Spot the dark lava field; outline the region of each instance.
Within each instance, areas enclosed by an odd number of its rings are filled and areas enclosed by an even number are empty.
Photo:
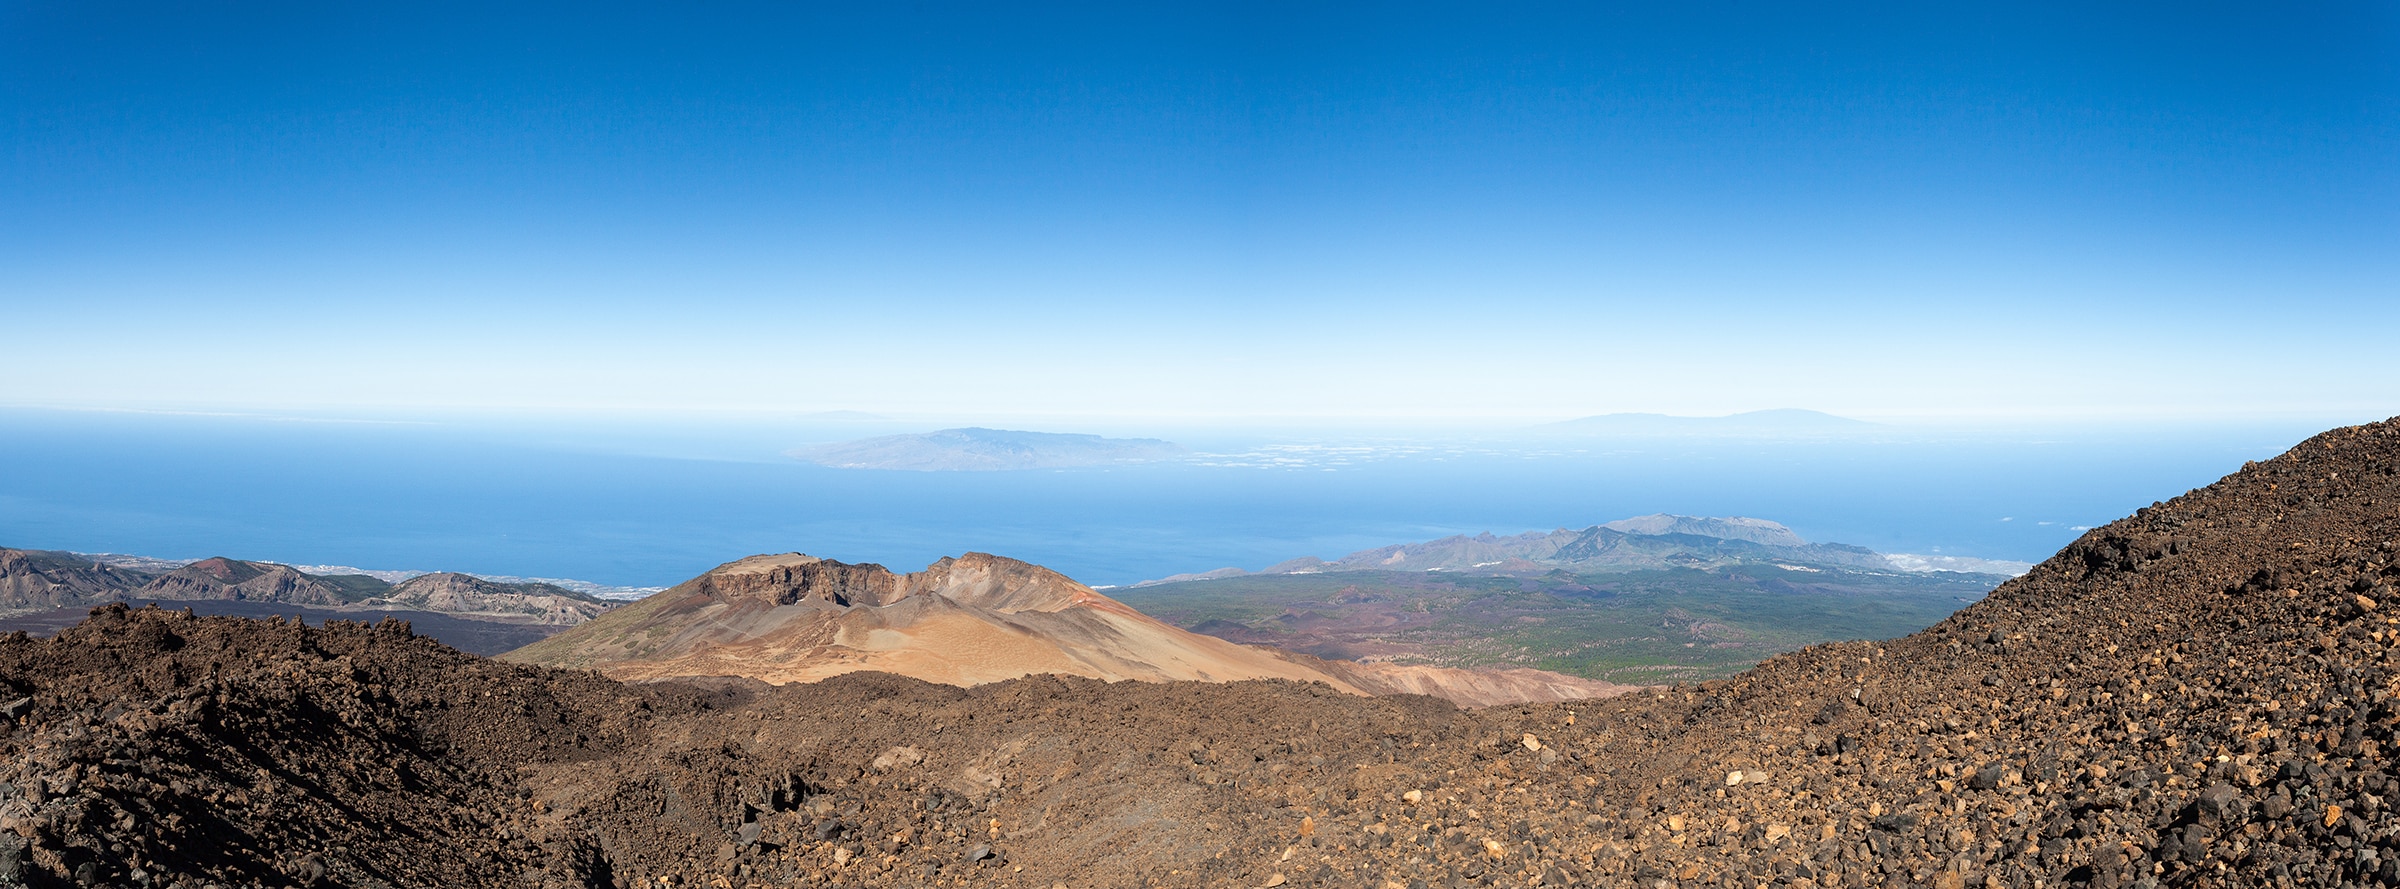
[[[2202,489],[2090,532],[2056,557],[1928,630],[1897,640],[1813,645],[1727,679],[1595,701],[1463,711],[1430,697],[1361,698],[1288,682],[1137,684],[1039,677],[963,689],[863,673],[811,685],[616,683],[592,674],[493,663],[417,636],[399,622],[316,626],[111,606],[51,639],[0,639],[0,884],[47,886],[1153,886],[1256,887],[1657,886],[1936,887],[2393,885],[2400,882],[2393,657],[2400,648],[2400,427],[2390,422],[2332,431]]]

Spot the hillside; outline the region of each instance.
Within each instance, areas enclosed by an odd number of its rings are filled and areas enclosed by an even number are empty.
[[[1150,585],[1111,592],[1123,602],[1179,627],[1233,641],[1326,657],[1474,668],[1528,667],[1629,684],[1652,684],[1722,678],[1773,656],[1822,642],[1899,636],[1926,628],[1989,593],[2001,578],[1950,573],[1914,574],[1750,565],[1705,570],[1684,568],[1578,574],[1559,570],[1521,576],[1365,570],[1324,573],[1268,574]]]
[[[503,584],[463,574],[444,572],[416,576],[391,586],[379,595],[359,602],[361,608],[407,609],[563,626],[577,625],[600,615],[609,605],[593,597],[544,583]]]
[[[176,885],[893,886],[1798,886],[2370,886],[2398,882],[2394,706],[2400,623],[2400,426],[2389,422],[2328,433],[2201,489],[2089,532],[2066,550],[1929,630],[1887,642],[1814,645],[1727,680],[1597,700],[1464,711],[1424,697],[1362,698],[1291,682],[1149,683],[1046,677],[959,688],[870,673],[786,686],[641,684],[465,657],[390,625],[313,627],[111,608],[55,639],[0,638],[0,781],[11,787],[0,855],[31,882]]]
[[[795,554],[750,556],[502,658],[547,666],[597,669],[615,678],[738,677],[774,683],[807,682],[852,672],[881,671],[944,684],[971,686],[1039,674],[1160,682],[1277,679],[1323,682],[1353,695],[1404,690],[1438,693],[1468,705],[1597,696],[1625,690],[1614,684],[1526,670],[1492,674],[1424,667],[1339,668],[1177,629],[1049,570],[981,552],[939,561],[920,573],[895,574],[877,565],[852,565]]]
[[[78,558],[69,553],[0,548],[0,610],[38,609],[85,605],[108,600],[122,592],[148,583],[156,575]]]
[[[136,597],[160,600],[226,600],[337,607],[351,601],[350,590],[283,565],[215,557],[184,565],[157,577],[129,595]]]
[[[1780,522],[1744,517],[1701,517],[1655,514],[1612,521],[1577,530],[1562,529],[1503,536],[1485,533],[1364,549],[1331,561],[1308,557],[1284,561],[1255,572],[1226,568],[1136,583],[1134,587],[1235,577],[1360,572],[1418,572],[1521,577],[1563,571],[1586,575],[1678,569],[1713,570],[1751,566],[1808,569],[1832,568],[1850,572],[1973,573],[1960,568],[2031,567],[1998,561],[1889,556],[1858,546],[1808,542]],[[2008,575],[1992,574],[1988,581],[1994,584]]]
[[[329,620],[380,620],[387,617],[416,621],[419,630],[464,650],[495,655],[596,616],[610,603],[546,583],[500,583],[460,574],[417,575],[396,585],[366,574],[313,574],[285,565],[220,557],[185,563],[121,555],[101,556],[0,548],[0,632],[22,631],[45,636],[82,619],[92,606],[114,602],[165,603],[201,614],[250,617],[285,616],[320,623]],[[166,570],[154,571],[126,566],[141,565]]]

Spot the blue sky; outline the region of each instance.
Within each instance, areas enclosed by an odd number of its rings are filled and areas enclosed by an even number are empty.
[[[683,7],[0,3],[0,306],[11,321],[0,403],[75,407],[380,412],[471,410],[786,412],[843,409],[932,416],[1548,419],[1630,409],[1702,414],[1795,405],[1871,417],[2056,418],[2383,417],[2400,411],[2400,94],[2400,11],[2389,5],[1806,4],[1197,6],[708,5]]]

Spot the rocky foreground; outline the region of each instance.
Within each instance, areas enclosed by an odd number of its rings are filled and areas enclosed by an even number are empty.
[[[1905,886],[2386,885],[2400,882],[2400,822],[2391,811],[2400,528],[2400,426],[2390,423],[2331,431],[2272,461],[2100,529],[1948,621],[1900,641],[1813,646],[1721,683],[1588,701],[1466,711],[1427,697],[1364,698],[1296,682],[1149,683],[1039,677],[962,689],[871,673],[779,687],[618,684],[592,673],[493,663],[413,637],[403,625],[306,627],[113,607],[52,640],[0,640],[0,880],[42,885],[677,886]]]

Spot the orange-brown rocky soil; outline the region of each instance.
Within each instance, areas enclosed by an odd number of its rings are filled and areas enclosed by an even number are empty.
[[[749,682],[620,684],[595,674],[479,660],[412,636],[400,625],[307,627],[110,607],[53,640],[0,640],[0,883],[49,885],[674,886],[2038,886],[2389,885],[2400,883],[2393,658],[2400,657],[2400,424],[2336,430],[2212,485],[2091,532],[2050,561],[1930,630],[1890,642],[1816,645],[1722,682],[1588,701],[1463,710],[1427,697],[1362,697],[1291,681],[1145,683],[1042,677],[959,688],[870,673],[774,687]]]

